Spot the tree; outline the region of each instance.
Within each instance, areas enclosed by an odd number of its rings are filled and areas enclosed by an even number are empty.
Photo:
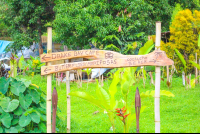
[[[147,36],[155,33],[155,21],[163,21],[164,25],[163,24],[164,29],[168,30],[169,24],[166,23],[170,21],[170,17],[171,13],[170,10],[171,8],[167,1],[158,0],[159,4],[156,4],[156,2],[149,2],[142,0],[114,0],[116,1],[108,0],[78,0],[74,1],[58,0],[54,9],[56,16],[53,24],[55,31],[57,35],[57,41],[62,41],[64,45],[68,45],[69,48],[78,49],[76,48],[83,49],[89,48],[89,42],[92,42],[96,47],[104,49],[105,48],[115,49],[124,54],[129,53],[133,54],[133,49],[136,40],[137,42],[138,49],[143,45],[141,44],[147,41]]]
[[[46,26],[44,25],[48,22],[51,22],[54,18],[54,13],[53,8],[55,4],[54,5],[54,0],[4,0],[3,3],[5,5],[2,12],[4,15],[3,20],[5,24],[9,27],[8,30],[14,42],[14,44],[7,49],[10,50],[14,50],[14,51],[23,49],[23,46],[30,47],[31,44],[32,46],[33,41],[39,42],[39,48],[42,49],[42,42],[41,37],[44,31],[46,31]]]

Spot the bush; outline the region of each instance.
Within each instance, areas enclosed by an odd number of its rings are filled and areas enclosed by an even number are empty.
[[[175,53],[174,49],[176,48],[184,57],[187,63],[187,72],[191,74],[194,69],[194,68],[189,61],[189,60],[193,61],[195,58],[195,53],[199,54],[200,51],[197,44],[198,39],[198,35],[200,32],[200,12],[196,10],[193,13],[188,9],[180,11],[179,11],[177,15],[175,17],[170,27],[170,34],[171,34],[170,38],[170,42],[166,43],[167,44],[162,43],[161,45],[161,49],[165,51],[169,58],[173,59],[177,70],[180,74],[181,70],[182,67],[183,69],[183,65],[179,58]]]
[[[27,81],[24,79],[15,79],[11,77],[9,79],[5,79],[3,76],[1,79],[0,77],[0,133],[17,133],[22,132],[39,133],[43,132],[44,134],[46,131],[46,101],[44,95],[43,97],[44,94],[40,88],[36,85],[35,84],[31,84],[31,82]]]

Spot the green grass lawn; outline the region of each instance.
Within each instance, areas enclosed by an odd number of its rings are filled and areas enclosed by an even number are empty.
[[[173,78],[172,86],[169,90],[166,84],[166,80],[161,82],[161,90],[167,90],[173,93],[175,97],[160,96],[160,109],[161,129],[161,133],[199,133],[200,131],[200,86],[198,85],[194,88],[190,89],[186,89],[182,84],[182,78]],[[110,130],[111,124],[109,120],[107,115],[101,109],[94,105],[82,99],[71,96],[71,133],[81,133],[79,132],[87,133],[111,133],[112,131]],[[155,133],[154,112],[154,97],[149,97],[147,98],[142,98],[141,100],[142,106],[147,106],[145,110],[140,115],[140,133]],[[66,83],[61,83],[61,86],[56,86],[56,82],[54,79],[52,82],[52,88],[56,87],[58,94],[58,109],[57,114],[61,120],[57,120],[57,126],[60,133],[66,133],[67,115]],[[155,89],[155,86],[149,85],[150,79],[147,79],[146,84],[144,89],[142,79],[141,78],[140,83],[134,85],[131,90],[128,97],[129,104],[134,104],[135,95],[136,87],[138,87],[140,93],[150,90],[150,91]],[[92,95],[95,95],[95,91],[96,83],[90,83],[87,90],[87,83],[83,83],[83,87],[79,89],[76,83],[70,82],[70,91],[85,91]],[[33,77],[29,76],[25,76],[24,78],[31,80],[33,84],[37,84],[46,93],[46,77],[41,77],[39,74]],[[116,119],[116,132],[123,132],[123,126],[122,122],[118,119]],[[136,120],[132,124],[130,131],[132,133],[136,133]],[[105,80],[103,88],[108,91],[110,81]],[[119,101],[122,97],[120,88],[119,87],[117,92],[116,97]],[[93,115],[94,111],[99,111],[99,113]],[[23,77],[22,75],[18,77]]]

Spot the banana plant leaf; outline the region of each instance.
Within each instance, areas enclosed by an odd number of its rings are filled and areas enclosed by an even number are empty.
[[[185,68],[187,68],[185,59],[184,58],[180,52],[175,48],[176,49],[174,49],[180,59],[183,64]]]

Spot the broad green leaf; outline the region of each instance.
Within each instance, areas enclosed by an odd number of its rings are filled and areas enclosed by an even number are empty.
[[[30,121],[31,123],[31,118],[28,114],[28,116],[22,115],[19,119],[19,124],[21,127],[25,127],[25,126],[29,125]]]
[[[4,112],[1,106],[0,107],[0,113],[4,113]]]
[[[42,133],[42,131],[37,128],[34,128],[34,130],[30,130],[29,133]]]
[[[0,116],[0,120],[2,123],[6,128],[10,128],[11,125],[11,121],[12,119],[9,113],[4,113]]]
[[[176,49],[174,49],[177,54],[179,58],[182,62],[185,68],[187,68],[185,59],[184,58],[180,52],[175,48]]]
[[[200,69],[200,65],[199,65],[193,61],[190,61],[193,65],[194,66],[197,68],[198,68],[199,71]]]
[[[148,54],[151,50],[153,48],[154,44],[153,40],[151,39],[152,40],[148,40],[144,45],[144,46],[139,49],[139,51],[138,55],[143,55]]]
[[[14,127],[18,130],[18,134],[20,132],[24,132],[25,130],[25,128],[24,128],[19,125],[18,125]]]
[[[160,95],[164,95],[170,97],[175,97],[175,95],[169,91],[164,90],[160,90]]]
[[[23,66],[24,56],[22,55],[19,60],[18,65],[20,69],[23,69]]]
[[[34,57],[30,55],[31,60],[35,60],[35,58]]]
[[[35,112],[34,112],[30,114],[31,120],[36,123],[38,124],[40,121],[40,116]]]
[[[25,86],[28,87],[29,87],[29,86],[31,83],[31,81],[26,80],[28,79],[20,78],[15,78],[19,81],[22,81]]]
[[[11,81],[7,80],[6,79],[5,77],[1,77],[0,80],[0,93],[1,91],[3,95],[4,94],[8,91],[9,83]]]
[[[30,90],[28,90],[28,91],[31,96],[33,101],[37,104],[39,103],[40,99],[40,93],[38,92],[34,89]]]
[[[12,126],[18,124],[19,120],[19,118],[16,118],[12,120],[11,124]]]
[[[11,129],[5,129],[5,132],[8,133],[18,133],[18,130],[14,127],[9,128]]]
[[[130,81],[126,81],[122,86],[121,84],[122,94],[125,96],[128,94],[130,86],[128,85],[130,85],[129,82]]]
[[[11,82],[11,92],[16,95],[19,96],[19,93],[23,93],[26,89],[26,87],[22,82],[15,80]]]
[[[1,105],[2,109],[6,112],[11,112],[15,110],[19,105],[19,101],[17,99],[13,99],[11,102],[9,97],[6,97],[1,100]]]
[[[14,112],[14,114],[19,116],[22,115],[23,112],[21,107],[19,106]]]
[[[34,112],[36,112],[36,110],[32,108],[28,109],[24,112],[25,117],[26,116]]]
[[[0,127],[0,133],[3,133],[3,129],[4,128]]]
[[[87,92],[73,91],[75,92],[71,92],[67,95],[74,96],[75,96],[86,100],[98,106],[103,109],[101,106],[100,102],[98,102],[100,101],[96,99],[92,96],[86,93]]]
[[[31,95],[27,94],[25,97],[21,92],[19,95],[19,100],[20,104],[24,109],[28,109],[32,102],[32,98]]]
[[[45,124],[41,122],[42,123],[39,123],[38,127],[39,125],[39,130],[40,130],[44,133],[46,133],[46,124]]]

